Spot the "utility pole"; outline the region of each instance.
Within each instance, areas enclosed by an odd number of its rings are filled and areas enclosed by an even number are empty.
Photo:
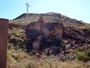
[[[28,18],[29,20],[28,11],[28,10],[30,6],[27,2],[26,4],[26,23],[30,23],[29,22]]]

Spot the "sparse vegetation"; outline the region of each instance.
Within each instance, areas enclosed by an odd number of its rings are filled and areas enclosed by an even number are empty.
[[[77,59],[82,61],[86,62],[90,60],[90,50],[85,50],[87,51],[78,52],[76,55]]]
[[[90,66],[89,62],[85,63],[80,61],[76,61],[78,60],[64,62],[60,61],[57,57],[53,56],[50,56],[46,57],[43,55],[42,54],[43,57],[39,59],[40,58],[36,58],[36,56],[31,56],[27,54],[24,50],[19,49],[15,50],[14,48],[10,48],[12,49],[8,50],[7,57],[7,68],[90,68]]]
[[[36,54],[35,56],[35,52],[36,51],[32,50],[32,54],[25,52],[28,50],[25,47],[26,43],[25,45],[25,42],[27,39],[25,35],[25,31],[22,28],[18,27],[20,26],[23,24],[20,24],[21,20],[22,21],[22,22],[26,20],[22,20],[19,19],[19,21],[18,20],[16,21],[11,21],[12,22],[17,22],[18,21],[20,23],[17,24],[15,25],[13,24],[15,28],[11,27],[13,28],[9,29],[8,43],[7,58],[7,68],[90,68],[90,48],[82,46],[75,48],[77,49],[73,49],[69,50],[68,48],[68,52],[66,49],[67,52],[65,53],[68,53],[63,56],[65,59],[65,61],[63,61],[60,59],[60,55],[58,56],[51,55],[49,56],[45,55],[45,52],[40,55],[41,57],[42,58],[38,58]],[[75,19],[74,22],[75,20],[74,24],[72,23],[74,21],[72,20],[72,22],[68,22],[68,21],[72,19],[70,19],[66,18],[69,20],[65,22],[67,23],[66,24],[64,23],[65,26],[70,27],[72,25],[73,25],[74,26],[70,28],[70,30],[73,29],[75,30],[69,31],[67,31],[67,35],[71,36],[70,37],[74,36],[74,40],[75,39],[79,36],[78,32],[79,34],[81,31],[81,36],[79,38],[83,39],[81,38],[85,34],[81,29],[87,28],[85,27],[87,26],[83,27],[83,26],[85,26],[79,23],[79,27],[77,24],[78,22]],[[74,59],[75,57],[75,59],[70,61],[68,58],[68,57],[71,58],[69,57],[73,55],[75,55]],[[65,45],[63,41],[61,44],[63,49],[61,50],[64,50]],[[90,31],[90,30],[85,30],[88,35],[89,35]],[[35,21],[34,17],[32,17],[34,21]],[[57,30],[55,34],[58,33]],[[75,33],[77,36],[77,37],[74,35]],[[48,18],[44,17],[47,19],[50,19]],[[68,34],[68,32],[70,32],[70,34]],[[56,18],[55,20],[57,20]],[[77,23],[75,23],[76,21]],[[19,26],[17,25],[19,24]],[[69,25],[70,23],[71,25]],[[67,38],[69,38],[68,36]],[[30,40],[29,38],[28,40]],[[53,18],[54,20],[54,17]],[[53,32],[52,33],[53,35]],[[72,36],[71,35],[72,33]]]

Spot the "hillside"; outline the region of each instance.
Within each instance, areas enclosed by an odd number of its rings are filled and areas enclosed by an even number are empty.
[[[89,65],[90,57],[90,29],[89,24],[86,23],[81,21],[76,20],[58,13],[54,13],[38,14],[34,14],[30,13],[29,16],[29,21],[27,24],[26,19],[26,15],[25,13],[21,15],[14,19],[9,22],[9,26],[8,45],[8,52],[7,56],[8,64],[7,63],[8,68],[43,68],[47,68],[45,67],[52,68],[59,68],[60,65],[61,67],[62,68],[90,68],[90,63]],[[39,59],[39,63],[38,61]],[[72,63],[74,64],[71,64]]]
[[[34,40],[39,37],[41,38],[42,41],[43,39],[43,38],[50,37],[48,36],[54,37],[56,38],[57,36],[59,40],[61,37],[63,41],[68,41],[70,45],[71,44],[72,44],[73,41],[74,45],[81,45],[86,43],[90,43],[90,29],[89,24],[85,23],[86,22],[79,21],[75,19],[73,19],[64,15],[57,13],[49,12],[51,13],[39,14],[31,14],[33,13],[28,14],[29,20],[28,18],[28,22],[26,22],[27,18],[26,20],[26,15],[25,13],[21,15],[10,21],[9,26],[10,30],[14,28],[19,29],[17,28],[22,28],[20,29],[24,30],[26,36],[29,38]],[[49,38],[47,38],[48,41]],[[45,44],[44,42],[43,44]]]
[[[65,28],[64,33],[69,35],[71,35],[73,32],[74,34],[73,35],[76,37],[80,36],[79,37],[79,38],[83,38],[84,40],[85,36],[87,39],[88,40],[89,40],[89,36],[90,36],[89,33],[86,32],[89,32],[90,26],[89,28],[90,24],[84,23],[86,22],[79,21],[75,19],[73,19],[64,15],[58,13],[50,12],[48,13],[43,14],[39,14],[29,13],[28,16],[29,17],[28,22],[26,22],[27,18],[26,20],[26,14],[25,13],[21,15],[10,21],[11,24],[16,24],[16,26],[19,26],[24,27],[31,24],[35,24],[34,23],[39,21],[41,16],[43,21],[43,22],[47,24],[48,23],[53,23],[57,22],[58,23],[62,23],[64,28]],[[35,28],[39,23],[37,23],[35,27],[34,25]],[[71,31],[71,34],[69,34],[68,33]],[[88,34],[87,38],[86,36],[87,34]],[[38,27],[40,27],[39,25]],[[60,27],[59,25],[58,27]]]
[[[39,20],[40,16],[42,16],[45,23],[46,22],[50,22],[63,21],[65,25],[65,26],[69,27],[67,26],[79,26],[83,24],[84,24],[84,22],[76,20],[77,19],[71,19],[71,18],[58,13],[49,12],[51,13],[39,14],[31,14],[33,13],[28,14],[29,20],[28,18],[29,22],[27,23],[26,22],[26,14],[25,13],[19,16],[12,20],[14,21],[11,22],[15,23],[16,21],[16,23],[28,24],[32,22],[37,22]]]

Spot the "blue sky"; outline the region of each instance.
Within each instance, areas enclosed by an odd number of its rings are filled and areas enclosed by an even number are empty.
[[[72,18],[74,18],[78,20],[82,20],[88,23],[90,23],[90,13],[89,15],[90,11],[90,0],[1,0],[0,3],[0,18],[3,18],[12,19],[18,16],[23,13],[26,13],[26,8],[25,3],[28,2],[31,6],[29,9],[29,13],[40,13],[55,12],[60,13],[64,15],[68,16]]]

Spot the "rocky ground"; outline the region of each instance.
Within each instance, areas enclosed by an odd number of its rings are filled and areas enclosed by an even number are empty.
[[[68,49],[67,51],[68,53],[64,55],[63,53],[62,56],[63,54],[63,58],[61,58],[61,53],[59,56],[50,55],[50,56],[45,55],[45,53],[39,56],[42,56],[38,58],[37,56],[30,54],[27,53],[25,47],[24,43],[23,45],[24,40],[25,40],[27,39],[25,35],[25,31],[23,29],[19,28],[18,29],[14,28],[13,30],[9,30],[9,35],[8,44],[7,59],[7,68],[51,68],[49,67],[54,68],[68,68],[66,67],[71,68],[90,68],[90,64],[89,66],[90,63],[88,58],[87,57],[86,55],[85,57],[86,52],[85,53],[84,55],[83,53],[84,51],[88,51],[90,52],[90,46],[87,42],[87,44],[84,44],[84,46],[81,46],[75,49]],[[70,58],[73,54],[74,58],[75,59]],[[84,60],[82,59],[88,60],[87,62],[83,62]],[[88,54],[90,55],[90,53]],[[90,56],[88,57],[90,58]],[[23,37],[25,38],[22,38]],[[82,57],[84,58],[81,58]]]

